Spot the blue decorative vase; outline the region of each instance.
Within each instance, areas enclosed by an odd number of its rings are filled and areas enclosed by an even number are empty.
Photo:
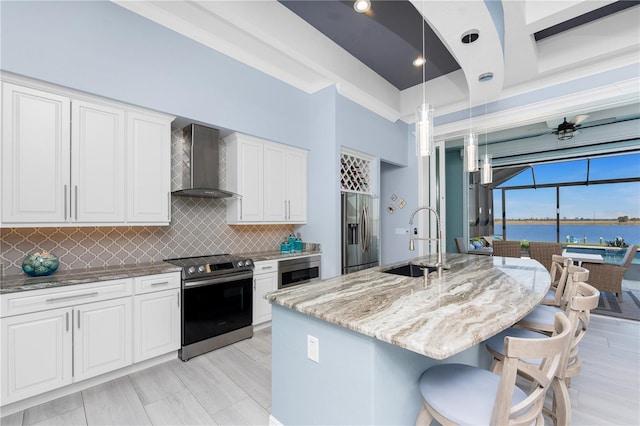
[[[33,277],[50,275],[56,271],[59,266],[59,261],[58,257],[51,253],[47,252],[40,253],[28,254],[22,262],[22,270],[28,275]]]

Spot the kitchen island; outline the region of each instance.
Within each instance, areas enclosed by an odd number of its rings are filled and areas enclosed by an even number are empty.
[[[441,277],[431,275],[426,285],[423,277],[412,278],[382,272],[397,265],[375,268],[270,293],[266,297],[272,304],[272,419],[275,424],[414,424],[421,402],[418,383],[421,373],[433,364],[457,362],[488,367],[490,359],[481,342],[510,326],[526,315],[542,301],[550,286],[550,276],[544,267],[535,260],[445,253],[445,270]],[[434,264],[436,255],[413,260],[417,264]],[[317,349],[317,362],[309,359]]]

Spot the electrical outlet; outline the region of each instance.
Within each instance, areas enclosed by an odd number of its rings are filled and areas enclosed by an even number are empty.
[[[307,357],[314,362],[319,363],[319,339],[316,337],[307,334]]]

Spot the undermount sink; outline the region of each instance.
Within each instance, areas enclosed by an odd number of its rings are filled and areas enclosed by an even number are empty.
[[[437,271],[437,267],[429,265],[408,264],[381,271],[382,272],[392,274],[405,276],[412,277],[418,277],[423,276],[423,269],[427,269],[429,273]],[[444,270],[449,269],[447,268],[443,268]]]

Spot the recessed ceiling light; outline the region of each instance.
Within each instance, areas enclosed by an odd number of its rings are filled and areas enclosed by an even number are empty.
[[[492,80],[493,76],[493,73],[491,72],[487,72],[482,74],[478,77],[478,81],[481,82],[486,82]]]
[[[370,0],[355,0],[354,5],[354,10],[359,13],[363,13],[369,10],[371,6],[371,4]]]
[[[421,57],[423,56],[419,56],[412,62],[415,67],[419,67],[425,64],[426,62],[425,58]]]
[[[469,44],[475,42],[479,37],[479,30],[475,29],[471,29],[462,34],[461,38],[461,42],[464,44]]]

